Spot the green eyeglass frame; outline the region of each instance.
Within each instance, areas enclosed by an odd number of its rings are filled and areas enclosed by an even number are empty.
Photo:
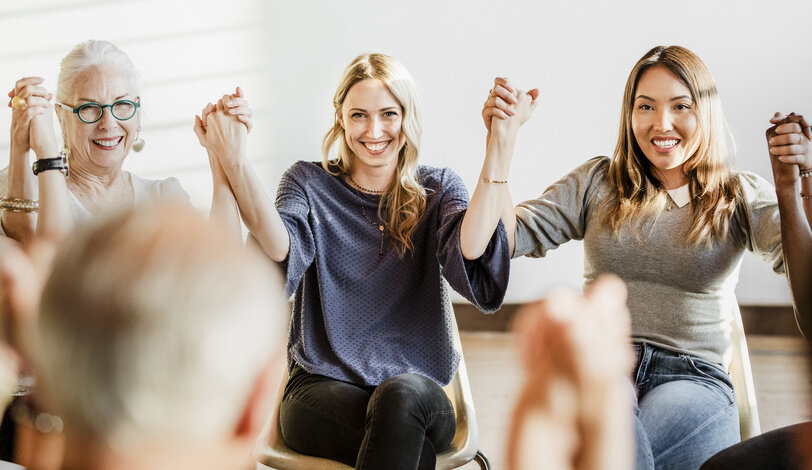
[[[110,104],[104,105],[93,102],[85,103],[75,108],[59,102],[54,103],[65,109],[70,110],[84,123],[91,124],[97,122],[103,117],[105,110],[104,108],[110,108],[110,111],[114,118],[120,121],[125,121],[131,119],[135,114],[137,110],[140,106],[140,102],[129,100],[118,100]],[[121,116],[117,115],[115,110],[117,106],[121,107],[122,104],[132,106],[132,112],[125,116]],[[93,120],[88,120],[82,117],[82,113],[89,109],[98,109],[98,117]]]

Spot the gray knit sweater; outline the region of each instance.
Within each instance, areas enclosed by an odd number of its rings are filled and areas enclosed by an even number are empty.
[[[729,363],[731,346],[729,334],[731,316],[737,307],[734,292],[743,252],[749,250],[771,263],[775,272],[784,273],[778,210],[774,189],[766,180],[752,173],[740,172],[735,174],[741,183],[742,194],[725,241],[709,246],[693,246],[685,243],[685,229],[690,223],[690,204],[663,211],[650,230],[646,230],[640,238],[627,226],[616,236],[600,226],[599,206],[610,189],[607,183],[608,157],[597,157],[588,161],[551,186],[538,198],[518,205],[515,256],[540,257],[568,240],[583,240],[585,253],[584,274],[587,283],[602,273],[615,273],[625,281],[629,290],[628,303],[632,320],[632,339],[725,365]]]

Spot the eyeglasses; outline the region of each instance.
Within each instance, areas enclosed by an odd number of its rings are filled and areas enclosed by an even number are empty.
[[[93,102],[83,104],[75,108],[58,102],[54,103],[65,109],[69,110],[78,115],[80,121],[89,124],[95,123],[101,119],[104,113],[104,108],[110,108],[113,117],[120,121],[130,120],[135,114],[136,110],[141,106],[139,102],[128,100],[118,100],[111,104],[104,105]]]

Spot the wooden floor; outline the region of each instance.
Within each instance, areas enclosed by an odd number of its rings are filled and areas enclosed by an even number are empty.
[[[462,340],[475,405],[480,437],[480,449],[487,454],[494,469],[505,469],[505,438],[507,434],[507,427],[514,399],[522,381],[521,371],[516,365],[512,334],[499,332],[461,332]],[[808,377],[810,368],[804,341],[798,338],[787,337],[749,335],[747,339],[749,346],[762,431],[812,419],[812,380]],[[471,463],[461,468],[466,469],[477,469],[478,465]]]

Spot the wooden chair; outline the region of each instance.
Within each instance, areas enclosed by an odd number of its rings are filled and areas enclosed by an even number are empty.
[[[456,416],[456,432],[448,449],[437,455],[436,469],[445,470],[457,468],[471,461],[476,461],[482,470],[490,470],[490,464],[487,456],[477,449],[478,432],[472,397],[458,332],[455,324],[454,346],[461,354],[461,360],[457,371],[451,382],[443,388],[453,405]],[[258,439],[255,451],[257,461],[263,465],[279,470],[347,470],[352,468],[344,464],[326,459],[299,454],[288,447],[282,438],[279,423],[279,409],[287,379],[286,373],[277,395],[277,401],[273,414],[266,423]]]
[[[731,325],[732,358],[729,368],[737,398],[740,423],[740,435],[742,440],[759,435],[761,431],[756,399],[754,384],[748,350],[740,311],[737,305],[734,310]]]

